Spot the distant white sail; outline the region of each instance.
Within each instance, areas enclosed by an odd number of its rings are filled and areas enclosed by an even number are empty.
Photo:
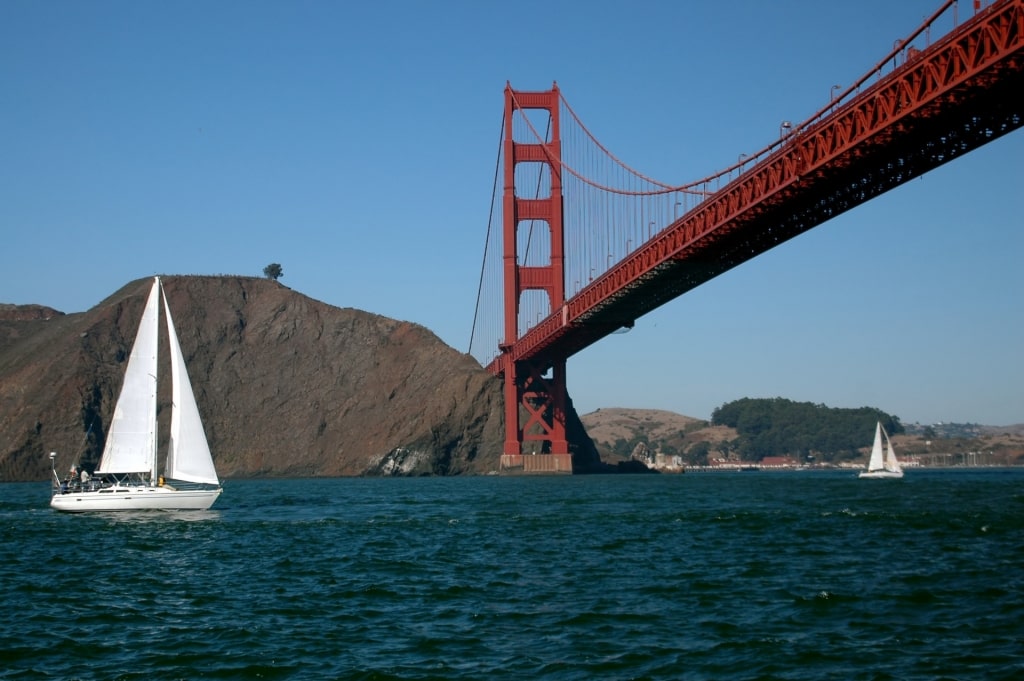
[[[902,468],[895,455],[894,450],[888,435],[883,428],[883,432],[886,443],[886,451],[884,467],[887,470],[902,475]]]
[[[859,473],[860,478],[903,478],[903,471],[895,456],[889,436],[878,421],[876,428],[873,444],[868,464],[867,469]],[[883,434],[886,447],[883,453]]]

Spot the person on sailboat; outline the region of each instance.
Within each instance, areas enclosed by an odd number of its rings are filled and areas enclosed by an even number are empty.
[[[63,482],[61,488],[62,492],[67,492],[76,480],[77,476],[77,467],[73,464],[70,468],[67,476]]]

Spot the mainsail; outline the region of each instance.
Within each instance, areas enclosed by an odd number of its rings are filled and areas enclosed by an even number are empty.
[[[875,436],[867,469],[870,472],[884,469],[882,438],[882,430],[879,422],[876,426]]]
[[[154,286],[151,290],[126,368],[123,386],[117,401],[101,459],[96,474],[106,474],[149,473],[154,480],[156,476],[156,443],[157,371],[159,308],[158,287]]]

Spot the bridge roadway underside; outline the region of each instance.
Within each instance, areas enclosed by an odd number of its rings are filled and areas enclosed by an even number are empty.
[[[811,169],[693,241],[678,254],[668,258],[637,279],[596,304],[575,319],[571,319],[567,329],[548,338],[528,360],[542,366],[570,356],[620,328],[631,327],[637,318],[728,270],[844,212],[1014,130],[1024,125],[1024,70],[1019,69],[1008,76],[1004,75],[987,89],[974,88],[960,93],[954,92],[923,110],[875,133],[819,167]]]

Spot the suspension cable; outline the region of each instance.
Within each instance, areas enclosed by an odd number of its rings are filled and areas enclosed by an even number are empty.
[[[651,179],[633,169],[619,160],[597,141],[576,116],[566,102],[566,107],[572,117],[603,152],[617,164],[632,175],[650,184],[656,185],[660,189],[647,191],[625,190],[600,184],[586,177],[560,159],[556,163],[550,152],[543,143],[543,139],[533,126],[528,117],[523,117],[529,130],[540,143],[544,153],[548,158],[552,165],[557,165],[563,169],[583,183],[597,189],[620,195],[645,196],[663,195],[676,192],[703,195],[710,193],[692,188],[701,183],[691,183],[675,186],[671,186]],[[513,92],[511,96],[516,108],[522,110]],[[560,94],[561,101],[565,103],[564,97]]]
[[[480,307],[480,303],[487,260],[488,247],[493,221],[499,174],[501,168],[502,148],[505,120],[503,111],[499,135],[498,152],[496,156],[496,163],[492,185],[492,192],[484,251],[478,284],[478,290],[467,354],[472,354],[473,341]]]

